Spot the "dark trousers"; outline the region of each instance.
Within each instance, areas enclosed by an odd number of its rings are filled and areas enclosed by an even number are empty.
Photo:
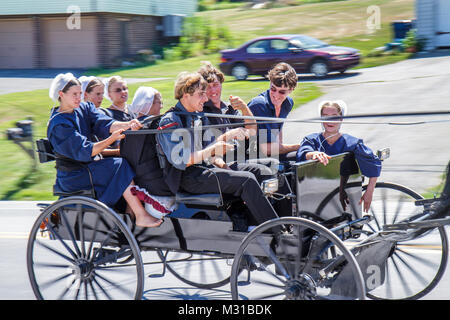
[[[248,220],[249,225],[258,225],[268,220],[278,218],[277,214],[270,203],[261,190],[260,184],[253,173],[249,171],[221,169],[216,167],[190,166],[183,173],[180,186],[182,190],[192,194],[219,193],[241,198],[245,203],[249,210],[251,215]],[[255,167],[251,170],[257,170]]]

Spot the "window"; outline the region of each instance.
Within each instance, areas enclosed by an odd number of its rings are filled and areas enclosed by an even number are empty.
[[[271,40],[271,51],[274,53],[284,53],[289,52],[289,42],[285,40],[279,39],[273,39],[275,40]]]
[[[291,41],[292,44],[298,47],[305,49],[311,49],[323,47],[327,46],[329,45],[317,39],[312,38],[307,36],[300,36],[293,38]]]
[[[267,52],[268,50],[269,41],[265,40],[261,41],[258,41],[252,44],[247,47],[247,53],[254,54],[262,54]]]

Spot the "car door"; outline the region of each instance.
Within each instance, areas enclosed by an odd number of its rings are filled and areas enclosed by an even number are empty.
[[[246,57],[245,61],[250,68],[252,74],[263,73],[267,68],[268,60],[268,56],[270,48],[270,40],[258,40],[246,47]]]

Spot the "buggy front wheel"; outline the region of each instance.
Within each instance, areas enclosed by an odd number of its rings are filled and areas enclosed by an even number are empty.
[[[127,225],[114,211],[99,201],[84,197],[69,197],[55,202],[44,210],[34,223],[29,237],[27,251],[27,265],[30,282],[34,293],[37,299],[48,299],[52,300],[67,299],[77,300],[82,299],[88,300],[111,299],[142,299],[144,283],[144,273],[142,260],[139,248],[135,239]],[[133,264],[122,264],[124,260],[133,260]]]

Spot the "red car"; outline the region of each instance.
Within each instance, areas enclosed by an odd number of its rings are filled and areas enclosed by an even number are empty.
[[[236,49],[221,50],[222,57],[220,67],[221,71],[227,75],[231,75],[240,80],[244,80],[250,75],[266,75],[269,70],[276,64],[280,62],[285,62],[289,64],[299,73],[312,73],[318,77],[323,77],[332,71],[344,72],[348,69],[358,65],[360,61],[360,57],[359,50],[352,48],[333,46],[311,37],[303,35],[280,35],[274,36],[261,37],[248,42]]]

